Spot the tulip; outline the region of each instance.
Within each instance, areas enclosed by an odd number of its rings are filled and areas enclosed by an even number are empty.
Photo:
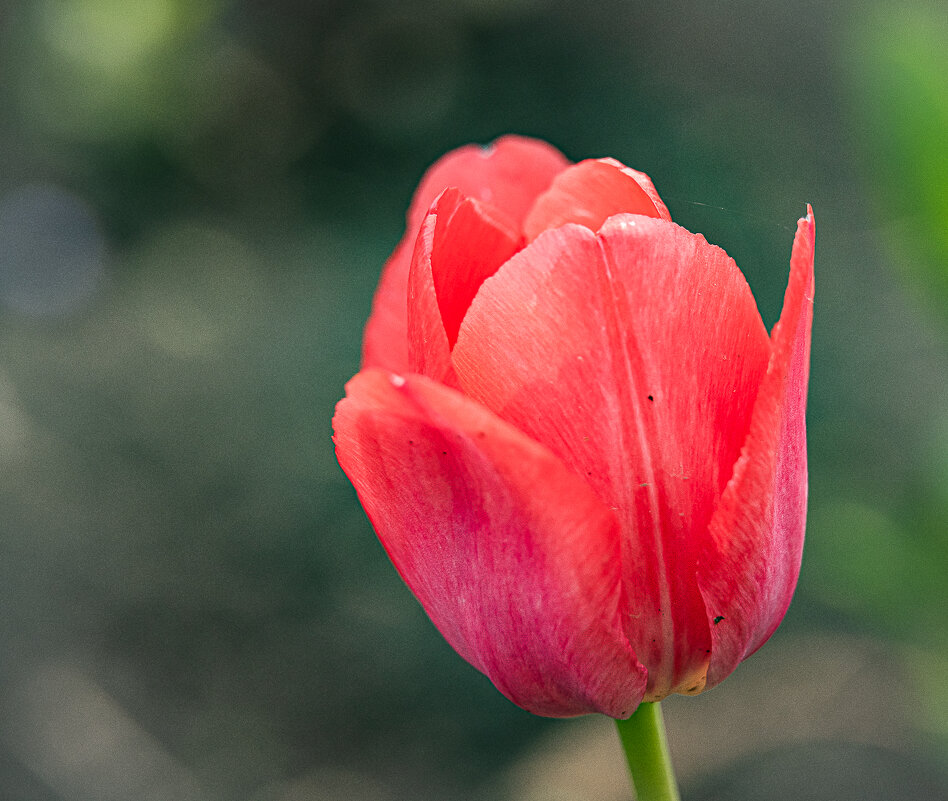
[[[743,274],[724,251],[674,223],[648,177],[609,158],[571,164],[554,148],[538,141],[506,136],[487,149],[468,146],[445,156],[425,175],[410,206],[406,233],[384,269],[365,334],[362,369],[348,384],[333,421],[336,454],[392,562],[449,644],[514,703],[538,715],[567,716],[595,712],[626,719],[643,702],[714,687],[769,638],[785,614],[798,577],[804,534],[807,487],[805,419],[813,293],[814,223],[812,209],[798,222],[781,318],[768,335]]]

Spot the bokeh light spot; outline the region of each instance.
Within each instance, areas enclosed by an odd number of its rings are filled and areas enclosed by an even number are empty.
[[[255,269],[255,255],[245,244],[229,233],[211,227],[185,225],[173,227],[161,233],[142,256],[139,284],[136,289],[138,310],[136,316],[145,335],[156,345],[175,357],[189,359],[211,358],[236,339],[251,320],[254,305],[261,296],[260,282]]]
[[[28,452],[28,444],[33,434],[33,426],[31,420],[22,408],[14,383],[6,373],[0,371],[0,462],[21,456]]]
[[[45,36],[51,48],[70,58],[88,65],[108,70],[125,68],[162,45],[174,32],[176,11],[172,0],[71,0],[67,2],[48,2],[43,10],[42,25]]]
[[[364,19],[360,15],[352,25],[340,29],[328,44],[326,50],[327,61],[336,79],[334,88],[340,101],[357,117],[386,137],[412,134],[438,126],[456,107],[460,94],[466,58],[462,41],[451,22],[409,12],[394,12]]]
[[[0,303],[29,316],[52,317],[68,314],[81,308],[94,292],[102,277],[105,243],[94,212],[83,199],[55,185],[39,184],[18,188],[0,198]]]
[[[168,157],[185,168],[203,185],[228,190],[246,188],[259,193],[262,184],[281,174],[304,150],[315,134],[311,116],[304,109],[305,103],[291,84],[274,69],[247,49],[226,44],[215,50],[181,59],[175,70],[175,85],[166,108],[162,109],[159,145]]]

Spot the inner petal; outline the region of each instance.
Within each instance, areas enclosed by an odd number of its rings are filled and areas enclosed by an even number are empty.
[[[404,236],[385,267],[375,295],[363,342],[363,365],[380,367],[399,373],[411,370],[412,361],[406,299],[409,283],[409,272],[417,238],[434,200],[448,187],[456,187],[464,194],[491,206],[493,217],[506,220],[512,230],[520,231],[524,218],[538,195],[549,187],[555,175],[571,164],[559,151],[544,141],[509,135],[502,137],[486,148],[475,145],[464,146],[442,157],[425,174],[412,199]]]
[[[430,256],[433,282],[449,347],[454,347],[462,320],[482,283],[517,251],[520,237],[491,216],[485,207],[475,200],[467,198],[457,190],[449,189],[437,201],[437,219]]]
[[[533,241],[541,232],[570,222],[580,224],[595,232],[608,217],[622,212],[669,219],[668,213],[644,175],[630,169],[613,159],[584,160],[566,169],[557,176],[548,190],[538,197],[523,224],[526,241]],[[645,185],[654,193],[654,199],[646,189]]]
[[[486,147],[466,145],[446,155],[430,168],[416,190],[408,217],[409,231],[417,230],[432,203],[443,190],[449,187],[456,187],[465,195],[491,206],[495,211],[494,216],[506,220],[512,228],[519,228],[537,196],[547,189],[556,175],[572,163],[554,147],[542,141],[514,135],[505,135]]]

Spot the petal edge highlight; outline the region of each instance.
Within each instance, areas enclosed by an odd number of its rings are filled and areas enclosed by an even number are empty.
[[[770,637],[786,613],[797,581],[802,556],[807,498],[807,470],[805,416],[814,289],[815,223],[811,206],[805,218],[799,220],[791,255],[791,269],[781,317],[771,334],[771,355],[752,415],[750,428],[732,477],[723,494],[709,526],[709,537],[699,563],[698,580],[712,623],[712,654],[707,687],[718,684]]]

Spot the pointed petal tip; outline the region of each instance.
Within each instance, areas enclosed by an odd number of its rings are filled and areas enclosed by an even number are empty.
[[[803,290],[803,301],[812,304],[814,289],[815,244],[816,232],[815,216],[811,205],[807,204],[807,212],[806,217],[799,219],[791,252],[790,277],[785,298],[784,311],[787,312],[787,301],[793,297],[793,290],[795,282],[799,281],[807,284]]]
[[[815,221],[811,205],[807,206],[807,216],[799,220],[791,253],[789,278],[780,319],[771,333],[771,356],[767,371],[756,400],[751,427],[738,462],[709,527],[711,537],[699,580],[708,608],[715,611],[712,621],[713,651],[707,686],[715,686],[773,635],[788,608],[798,577],[805,529],[807,481],[805,416],[814,290]]]

